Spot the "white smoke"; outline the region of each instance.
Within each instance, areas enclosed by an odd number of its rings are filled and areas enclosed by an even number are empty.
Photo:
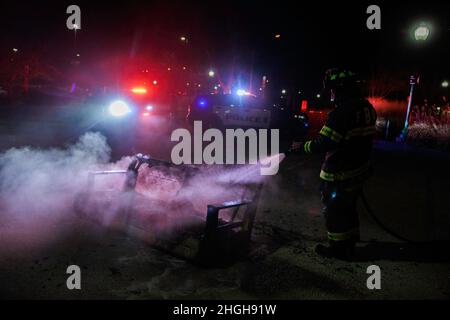
[[[104,137],[97,133],[87,133],[81,137],[77,143],[65,149],[52,149],[44,150],[27,147],[11,149],[0,155],[0,251],[13,252],[21,248],[40,246],[55,240],[65,232],[61,222],[71,217],[74,197],[86,184],[87,172],[98,166],[109,161],[110,149]]]
[[[78,195],[87,191],[88,173],[94,170],[126,170],[131,157],[127,156],[115,163],[109,163],[111,149],[103,136],[98,133],[87,133],[82,136],[77,143],[64,149],[49,149],[45,150],[27,147],[11,149],[0,155],[0,252],[5,251],[12,252],[32,246],[40,246],[55,242],[72,231],[74,220],[74,203]],[[142,168],[140,174],[136,190],[143,196],[136,200],[136,205],[143,215],[156,215],[154,228],[172,228],[173,221],[181,221],[194,213],[205,216],[207,205],[226,201],[253,197],[247,188],[249,184],[262,183],[268,176],[260,176],[258,166],[205,166],[195,170],[195,174],[186,185],[179,173],[179,168]],[[115,189],[119,195],[125,176],[114,175],[96,178],[96,189]],[[98,211],[102,214],[114,212],[114,205],[107,205],[101,202],[86,202],[88,211]],[[108,200],[120,201],[120,197],[113,197]],[[98,197],[94,191],[91,196]]]
[[[66,208],[70,197],[79,191],[86,179],[87,172],[100,164],[108,163],[110,150],[104,137],[97,133],[87,133],[81,137],[76,144],[64,150],[59,149],[41,150],[27,147],[18,149],[13,148],[0,155],[0,199],[3,211],[17,219],[26,219],[36,215],[52,215]]]

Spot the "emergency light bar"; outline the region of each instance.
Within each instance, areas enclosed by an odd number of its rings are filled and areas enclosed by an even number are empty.
[[[135,87],[131,89],[131,93],[132,92],[135,94],[145,94],[147,93],[147,89],[143,87]]]

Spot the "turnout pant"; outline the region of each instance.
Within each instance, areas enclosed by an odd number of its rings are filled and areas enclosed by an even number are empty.
[[[359,219],[357,209],[356,207],[358,198],[362,190],[362,182],[336,182],[322,181],[321,190],[322,201],[324,205],[323,212],[324,213],[330,246],[354,246],[355,242],[359,241]]]

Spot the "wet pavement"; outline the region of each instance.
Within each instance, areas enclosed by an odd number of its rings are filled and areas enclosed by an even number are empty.
[[[10,217],[3,216],[0,222],[0,297],[5,298],[50,299],[238,299],[263,298],[286,299],[448,299],[450,295],[450,259],[446,244],[450,239],[450,213],[447,193],[450,179],[449,154],[427,151],[379,142],[373,154],[374,174],[364,190],[373,210],[381,221],[404,237],[425,243],[418,245],[401,243],[379,228],[360,205],[362,242],[358,245],[357,261],[351,263],[322,258],[315,255],[313,249],[317,243],[325,241],[325,231],[318,191],[321,156],[289,156],[282,162],[280,172],[266,181],[259,201],[251,253],[247,259],[223,268],[203,268],[157,250],[135,238],[76,218],[70,211],[42,223],[36,215],[36,226],[31,233],[27,228],[11,230],[7,228]],[[3,150],[28,143],[45,148],[54,145],[55,141],[45,143],[31,139],[35,134],[18,133],[10,124],[3,124],[1,144]],[[81,267],[82,273],[82,290],[68,290],[66,286],[66,268],[73,263]],[[374,264],[382,269],[381,290],[367,290],[367,267]],[[150,137],[144,144],[147,151],[166,158],[171,147]]]

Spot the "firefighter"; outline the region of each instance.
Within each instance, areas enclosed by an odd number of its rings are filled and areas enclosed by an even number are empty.
[[[328,235],[329,246],[318,244],[315,249],[316,253],[322,256],[346,260],[350,260],[354,253],[355,243],[360,240],[358,214],[356,208],[357,200],[362,190],[363,184],[371,174],[370,157],[375,132],[376,114],[375,109],[364,97],[361,83],[354,72],[348,70],[335,68],[327,71],[324,80],[324,89],[330,93],[332,102],[335,107],[329,114],[326,123],[321,129],[317,138],[303,143],[299,142],[293,142],[292,151],[304,154],[319,153],[326,153],[320,174],[321,184],[320,190],[324,207],[323,211],[325,218]]]

